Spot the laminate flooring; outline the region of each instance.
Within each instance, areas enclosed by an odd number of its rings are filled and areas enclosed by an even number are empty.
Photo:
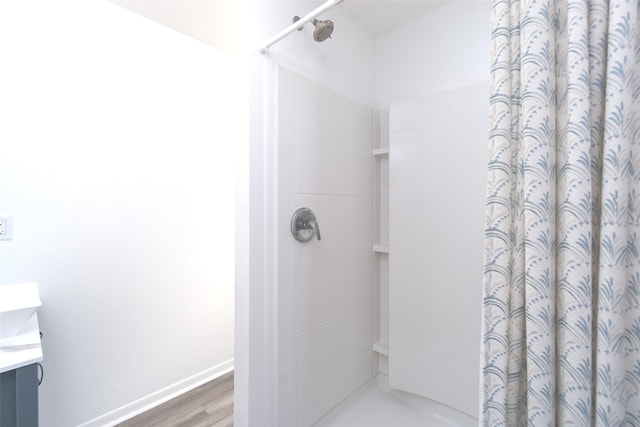
[[[234,373],[231,372],[207,383],[120,424],[115,427],[233,427],[233,395]]]

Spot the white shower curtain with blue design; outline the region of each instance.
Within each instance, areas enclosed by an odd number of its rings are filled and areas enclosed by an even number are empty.
[[[609,0],[495,0],[493,5],[490,140],[484,282],[481,425],[487,426],[640,426],[640,27],[639,0]]]

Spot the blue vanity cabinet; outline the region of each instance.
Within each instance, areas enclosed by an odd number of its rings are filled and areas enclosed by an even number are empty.
[[[38,427],[38,368],[36,363],[12,370],[0,373],[0,427]]]

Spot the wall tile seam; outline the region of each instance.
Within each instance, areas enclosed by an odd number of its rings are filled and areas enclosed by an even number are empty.
[[[335,315],[330,318],[318,323],[299,331],[296,331],[296,337],[312,330],[319,327],[324,326],[336,320],[341,317],[343,317],[367,306],[371,306],[371,310],[373,310],[372,301],[368,301],[347,309],[338,314]]]

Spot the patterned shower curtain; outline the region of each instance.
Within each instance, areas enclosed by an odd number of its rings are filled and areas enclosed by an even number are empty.
[[[485,426],[640,426],[640,17],[638,0],[495,0],[493,7],[490,149],[486,215],[481,404],[481,424]]]

